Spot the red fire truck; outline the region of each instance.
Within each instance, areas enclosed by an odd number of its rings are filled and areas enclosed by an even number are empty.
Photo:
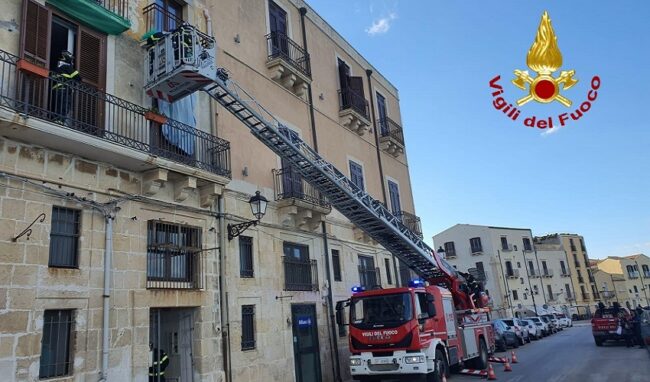
[[[385,379],[396,379],[404,381],[442,381],[442,375],[449,376],[451,368],[463,363],[473,369],[483,369],[487,368],[488,355],[495,351],[494,333],[490,321],[489,309],[472,306],[465,309],[459,309],[450,290],[439,285],[428,285],[420,280],[413,280],[408,287],[398,288],[366,290],[354,287],[351,299],[337,303],[337,320],[340,325],[344,323],[344,306],[349,306],[349,323],[350,371],[354,379],[364,382]]]

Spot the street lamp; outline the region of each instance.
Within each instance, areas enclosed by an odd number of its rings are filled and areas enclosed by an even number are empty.
[[[442,246],[439,246],[438,250],[436,252],[441,258],[446,259],[446,253]]]
[[[229,241],[238,236],[251,226],[256,226],[257,224],[265,214],[267,209],[268,201],[265,197],[261,195],[259,191],[256,191],[256,194],[249,199],[249,203],[251,208],[252,215],[257,219],[237,224],[228,224],[227,228],[228,230],[228,239]]]

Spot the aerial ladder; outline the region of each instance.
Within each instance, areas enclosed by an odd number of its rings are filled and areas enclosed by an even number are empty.
[[[418,236],[408,228],[379,201],[374,199],[310,147],[293,131],[285,127],[267,110],[229,76],[227,70],[216,67],[216,43],[214,38],[201,33],[193,26],[185,24],[176,30],[163,36],[156,43],[148,45],[145,57],[145,91],[150,96],[172,102],[198,91],[203,91],[216,101],[243,123],[255,137],[292,166],[304,179],[318,189],[338,211],[394,255],[420,277],[431,284],[443,286],[452,292],[456,306],[465,309],[481,306],[478,290],[469,287],[466,278],[441,257]]]

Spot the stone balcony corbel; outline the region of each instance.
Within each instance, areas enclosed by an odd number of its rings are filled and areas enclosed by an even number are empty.
[[[144,173],[143,180],[143,193],[148,196],[152,196],[158,193],[164,184],[168,179],[168,170],[160,168],[156,168],[148,171]]]
[[[176,202],[180,202],[184,201],[188,198],[189,194],[197,188],[197,179],[193,177],[189,176],[183,176],[174,183],[174,199]]]
[[[207,185],[206,185],[199,188],[200,202],[200,206],[203,208],[210,208],[213,204],[216,198],[222,194],[223,190],[223,186],[216,184],[212,183]]]

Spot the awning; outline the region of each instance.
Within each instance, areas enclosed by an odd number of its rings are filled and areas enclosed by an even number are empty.
[[[96,1],[90,0],[47,0],[47,3],[53,6],[71,16],[77,20],[92,28],[107,34],[114,35],[118,35],[127,30],[132,26],[130,21],[106,9]]]

